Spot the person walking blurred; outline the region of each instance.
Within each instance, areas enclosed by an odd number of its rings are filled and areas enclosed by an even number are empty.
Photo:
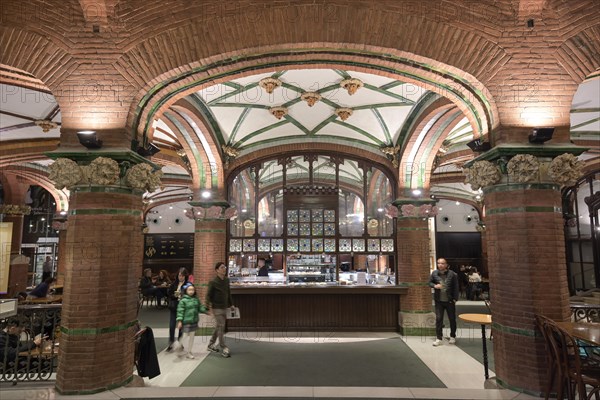
[[[457,328],[455,304],[459,297],[459,289],[458,278],[456,273],[448,269],[448,262],[443,258],[437,259],[437,269],[432,272],[429,282],[429,286],[434,289],[434,296],[436,319],[436,339],[432,345],[438,347],[443,344],[443,329],[444,310],[447,313],[450,324],[450,335],[449,344],[456,344],[456,332]]]
[[[213,315],[216,322],[216,326],[209,343],[208,350],[213,352],[217,352],[221,351],[222,357],[230,357],[230,349],[225,345],[224,333],[226,321],[226,316],[227,308],[234,308],[230,290],[230,283],[227,277],[227,268],[224,262],[217,262],[215,266],[216,276],[209,284],[206,299],[206,304],[209,310],[208,313]],[[220,350],[215,344],[218,338]]]

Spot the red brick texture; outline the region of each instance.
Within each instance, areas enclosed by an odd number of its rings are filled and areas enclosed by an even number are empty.
[[[535,331],[535,314],[541,314],[558,321],[568,320],[570,316],[562,217],[561,212],[531,212],[519,211],[518,207],[555,207],[560,211],[561,203],[559,191],[548,189],[519,189],[508,191],[486,193],[486,241],[493,315],[493,322],[501,328],[493,330],[496,373],[498,378],[512,386],[540,392],[546,379],[547,361],[541,337],[532,336]]]
[[[398,232],[397,239],[398,269],[398,283],[410,283],[407,295],[401,297],[401,310],[420,311],[432,311],[432,301],[431,290],[427,285],[430,273],[429,250],[429,235],[427,219],[417,218],[398,218],[397,223],[397,228]]]
[[[200,220],[195,223],[194,250],[194,282],[196,285],[200,284],[199,294],[203,304],[206,293],[206,284],[215,277],[215,272],[214,267],[217,262],[226,262],[225,258],[226,252],[226,228],[227,220]]]
[[[66,331],[62,331],[56,387],[60,392],[70,392],[98,390],[122,383],[133,374],[133,341],[134,327],[125,328],[137,319],[138,287],[142,260],[143,240],[140,215],[128,214],[143,209],[140,195],[111,193],[94,193],[71,191],[71,213],[66,238],[65,252],[61,256],[66,258],[61,328]],[[91,214],[77,214],[81,211],[107,209],[122,211],[127,214],[110,214],[105,212],[95,212]],[[99,329],[117,330],[103,334]]]

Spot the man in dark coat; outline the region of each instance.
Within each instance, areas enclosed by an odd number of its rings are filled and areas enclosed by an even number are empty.
[[[451,329],[449,343],[456,344],[456,328],[457,330],[455,304],[459,297],[459,288],[458,277],[456,273],[448,269],[447,261],[443,258],[438,258],[437,263],[438,269],[433,271],[430,278],[429,286],[434,289],[434,297],[436,317],[436,339],[432,346],[440,346],[443,342],[443,335],[442,330],[443,324],[444,310],[446,311],[450,324]]]
[[[16,320],[10,322],[6,330],[7,331],[0,331],[0,363],[3,363],[7,365],[13,362],[17,359],[19,353],[31,350],[41,345],[43,339],[40,335],[33,340],[28,342],[23,342],[19,339],[22,332],[22,328]]]

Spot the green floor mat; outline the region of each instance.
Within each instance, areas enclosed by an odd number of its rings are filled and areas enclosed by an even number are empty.
[[[400,338],[393,338],[358,342],[334,343],[277,343],[269,341],[263,342],[231,339],[228,343],[232,354],[232,358],[224,358],[219,354],[210,354],[190,375],[181,386],[344,386],[391,387],[446,387]]]

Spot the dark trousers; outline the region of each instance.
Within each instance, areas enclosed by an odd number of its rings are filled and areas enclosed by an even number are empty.
[[[46,279],[52,276],[52,272],[50,271],[46,272],[43,272],[41,280],[41,282],[45,281]]]
[[[170,313],[169,334],[169,344],[172,344],[175,340],[175,335],[177,311],[172,309],[171,308]],[[180,329],[178,335],[178,340],[180,340],[183,334],[182,329]]]
[[[456,331],[457,327],[456,322],[455,302],[449,302],[435,301],[436,325],[436,333],[437,339],[443,339],[443,333],[442,329],[443,325],[444,310],[446,311],[450,324],[451,333],[450,334],[451,337],[456,337]]]

